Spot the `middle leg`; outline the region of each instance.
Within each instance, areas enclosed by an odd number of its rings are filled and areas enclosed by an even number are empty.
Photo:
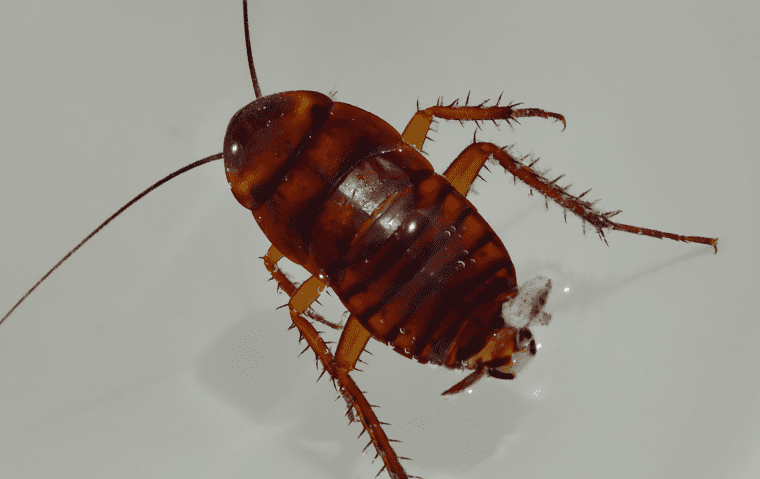
[[[516,109],[519,104],[512,104],[505,106],[499,106],[501,95],[493,107],[485,107],[487,100],[479,105],[473,106],[467,105],[469,98],[469,92],[464,106],[458,106],[458,100],[448,105],[441,104],[422,110],[418,110],[409,122],[402,135],[404,141],[421,151],[428,132],[435,117],[448,120],[467,121],[492,121],[495,125],[498,120],[503,120],[508,123],[522,117],[540,117],[560,121],[566,126],[563,115],[535,108]]]

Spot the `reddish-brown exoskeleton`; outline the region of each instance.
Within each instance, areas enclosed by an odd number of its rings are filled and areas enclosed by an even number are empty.
[[[457,157],[441,177],[420,153],[434,117],[462,121],[494,121],[536,116],[565,122],[563,115],[533,108],[519,109],[514,105],[476,106],[440,105],[417,111],[402,135],[380,118],[364,110],[312,91],[291,91],[260,97],[237,112],[228,125],[223,151],[228,182],[237,201],[252,212],[256,222],[273,245],[263,258],[268,271],[291,298],[288,304],[292,320],[363,423],[392,477],[407,477],[377,419],[349,375],[371,337],[411,359],[474,371],[442,394],[458,393],[484,375],[510,380],[537,350],[529,326],[548,323],[550,316],[542,311],[552,283],[539,277],[518,287],[514,267],[502,242],[465,196],[486,161],[492,159],[533,189],[590,223],[603,239],[605,228],[717,246],[716,239],[678,235],[616,223],[608,219],[618,212],[600,213],[580,196],[576,197],[535,171],[495,144],[474,142]],[[304,315],[326,322],[308,309],[326,287],[332,288],[350,313],[334,355]],[[275,264],[284,256],[305,268],[312,276],[297,288]]]
[[[535,190],[591,224],[603,239],[605,229],[615,229],[649,236],[717,246],[717,239],[677,235],[616,223],[609,219],[617,212],[600,213],[580,195],[574,197],[556,183],[560,179],[548,180],[503,148],[490,143],[472,142],[440,176],[420,153],[433,118],[463,121],[505,121],[534,116],[565,122],[562,115],[538,109],[501,106],[442,104],[417,111],[402,134],[375,115],[317,92],[295,91],[262,96],[253,69],[249,48],[249,61],[257,99],[234,114],[225,136],[223,153],[204,159],[165,178],[122,208],[75,248],[58,265],[134,201],[172,177],[195,166],[224,157],[227,177],[236,200],[249,210],[273,246],[263,258],[268,271],[291,299],[287,305],[293,324],[307,342],[361,422],[392,478],[408,477],[372,409],[350,376],[370,337],[393,347],[399,354],[418,361],[473,371],[443,394],[455,394],[485,375],[510,380],[537,351],[530,326],[547,323],[550,316],[542,311],[552,284],[540,277],[518,286],[515,270],[505,246],[465,196],[479,171],[490,158]],[[327,286],[334,290],[350,313],[334,354],[308,319],[340,328],[311,311],[310,306]],[[313,276],[297,288],[276,265],[283,256],[304,267]]]

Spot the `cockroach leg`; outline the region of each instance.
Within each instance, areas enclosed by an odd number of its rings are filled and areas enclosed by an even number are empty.
[[[324,368],[339,386],[339,390],[350,408],[355,409],[364,428],[370,436],[378,455],[382,457],[386,469],[392,479],[407,479],[408,477],[378,419],[364,395],[350,376],[349,372],[355,364],[369,338],[369,332],[352,316],[349,320],[341,336],[337,352],[338,362],[327,345],[311,323],[301,315],[319,295],[325,287],[324,283],[313,276],[297,288],[275,264],[284,256],[273,245],[264,257],[265,266],[280,286],[291,298],[289,305],[292,321],[306,340],[308,345],[315,353]]]
[[[267,266],[267,269],[271,272],[270,267],[279,272],[279,274],[288,282],[277,281],[278,285],[278,290],[281,289],[290,297],[294,295],[296,290],[295,286],[276,265],[279,260],[283,258],[283,254],[273,246],[271,246],[265,256],[261,257]],[[308,309],[303,312],[304,315],[313,320],[317,321],[330,327],[333,329],[340,330],[341,326],[329,321],[311,309]],[[277,279],[277,277],[272,273],[272,279]]]
[[[563,115],[535,108],[515,109],[516,105],[486,107],[482,106],[450,106],[437,105],[423,110],[417,111],[409,122],[402,135],[404,141],[421,151],[431,124],[435,116],[446,120],[469,121],[473,121],[477,123],[481,121],[493,121],[504,120],[509,124],[512,120],[517,122],[517,118],[526,117],[538,117],[560,121],[566,126]]]
[[[354,315],[350,315],[347,323],[341,335],[336,351],[336,358],[338,369],[347,373],[355,369],[355,366],[359,358],[371,336],[371,334]]]
[[[311,319],[319,322],[328,326],[333,329],[338,330],[342,329],[341,325],[333,323],[327,320],[321,315],[317,313],[314,310],[310,309],[302,313],[306,316]]]
[[[556,182],[559,178],[550,180],[532,168],[510,154],[508,148],[500,148],[492,143],[478,142],[470,145],[453,161],[444,174],[448,181],[462,194],[467,194],[472,183],[487,160],[493,158],[515,177],[562,207],[566,211],[570,211],[593,226],[602,240],[606,241],[604,230],[615,230],[658,238],[666,238],[678,241],[711,245],[717,254],[717,238],[678,235],[661,231],[613,222],[609,218],[621,211],[601,212],[594,208],[594,203],[580,199],[585,193],[575,197],[568,193],[566,188],[558,186]]]
[[[441,395],[451,395],[456,394],[462,391],[469,386],[473,384],[483,377],[486,372],[486,368],[484,365],[480,365],[476,370],[454,385],[442,393]]]

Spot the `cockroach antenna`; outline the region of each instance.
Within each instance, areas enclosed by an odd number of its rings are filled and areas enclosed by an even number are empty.
[[[262,94],[256,74],[252,56],[249,28],[248,15],[247,0],[243,0],[244,26],[246,48],[248,65],[256,99],[260,98]]]
[[[161,179],[140,193],[114,213],[96,228],[77,245],[71,250],[30,288],[0,320],[0,325],[14,312],[23,301],[63,263],[70,258],[73,254],[98,233],[108,224],[130,207],[149,193],[170,180],[184,173],[197,167],[216,160],[222,159],[222,152],[202,159],[181,168]]]
[[[122,213],[128,208],[152,191],[168,181],[190,170],[207,163],[224,158],[223,154],[219,153],[200,160],[181,168],[158,181],[136,196],[118,210],[102,223],[71,250],[30,288],[0,320],[0,325],[16,310],[21,303],[62,264],[67,260],[80,248],[99,232],[108,224]],[[260,98],[262,95],[255,69],[252,57],[247,9],[247,0],[243,0],[244,26],[246,48],[248,65],[256,98]]]

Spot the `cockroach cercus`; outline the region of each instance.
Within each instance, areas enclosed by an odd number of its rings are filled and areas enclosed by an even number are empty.
[[[559,183],[563,175],[548,178],[534,168],[535,160],[518,157],[508,148],[474,139],[440,176],[420,152],[435,119],[513,124],[518,118],[537,117],[565,123],[563,115],[536,108],[519,108],[519,104],[501,105],[501,95],[492,106],[485,102],[471,106],[469,99],[418,109],[402,133],[367,111],[314,91],[290,91],[263,96],[256,79],[248,35],[247,8],[244,0],[246,47],[256,99],[232,116],[224,140],[222,152],[192,163],[157,182],[117,211],[60,260],[0,320],[0,325],[51,273],[114,218],[146,194],[177,175],[209,162],[224,158],[226,176],[234,198],[250,212],[272,245],[262,258],[274,281],[291,299],[286,305],[293,323],[321,365],[348,406],[348,418],[359,420],[392,478],[408,477],[372,408],[350,375],[371,337],[410,359],[470,372],[442,394],[457,394],[484,376],[511,380],[538,351],[532,327],[549,323],[550,315],[543,311],[552,281],[541,276],[518,285],[515,269],[503,243],[466,197],[472,184],[488,160],[496,163],[549,201],[584,220],[604,240],[608,229],[717,247],[717,239],[673,234],[611,221],[619,211],[602,212],[584,198],[588,191],[575,196]],[[334,324],[313,311],[310,306],[327,287],[333,289],[350,314],[345,324]],[[276,265],[284,257],[305,268],[312,277],[298,286]],[[342,331],[337,347],[331,349],[313,325],[317,322]]]

